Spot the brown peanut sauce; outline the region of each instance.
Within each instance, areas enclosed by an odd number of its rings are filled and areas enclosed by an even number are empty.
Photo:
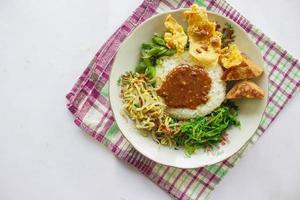
[[[211,87],[211,79],[206,71],[202,67],[185,65],[180,65],[174,69],[167,75],[165,80],[157,91],[157,94],[163,98],[167,106],[173,108],[185,108],[196,109],[198,105],[206,103],[209,99],[208,95]]]

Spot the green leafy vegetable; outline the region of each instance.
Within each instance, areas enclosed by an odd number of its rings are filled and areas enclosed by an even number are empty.
[[[146,76],[150,78],[151,79],[155,76],[156,72],[156,68],[152,66],[150,66],[146,68],[145,72]]]
[[[143,50],[150,49],[154,47],[155,45],[152,43],[142,43],[142,46],[141,46]]]
[[[163,62],[162,59],[158,58],[156,61],[156,66],[161,66]]]
[[[155,35],[152,39],[153,42],[158,45],[166,47],[166,45],[165,40],[161,37],[160,37],[157,35]]]
[[[143,61],[146,66],[147,67],[151,67],[152,66],[152,62],[150,58],[144,58]]]
[[[234,29],[232,25],[228,23],[225,23],[225,27],[222,30],[222,39],[221,37],[222,43],[222,48],[228,47],[230,44],[234,42],[235,38],[236,37],[234,33]]]
[[[159,36],[157,34],[153,36],[152,41],[153,42],[148,42],[142,43],[141,48],[141,59],[139,63],[136,67],[136,72],[140,73],[144,73],[146,74],[148,78],[153,78],[155,75],[156,71],[155,66],[161,65],[163,60],[159,59],[164,56],[171,56],[175,54],[177,50],[173,49],[170,49],[167,47],[163,37]]]
[[[160,56],[172,56],[176,53],[176,49],[169,49]]]
[[[142,58],[149,58],[160,55],[160,54],[164,54],[161,52],[165,52],[167,49],[165,47],[159,46],[154,46],[150,49],[148,49],[142,50]]]
[[[176,135],[174,139],[177,146],[181,146],[184,147],[186,154],[189,155],[194,154],[195,150],[199,148],[212,147],[221,141],[226,130],[232,125],[236,126],[240,126],[240,122],[237,118],[237,107],[232,103],[227,102],[223,104],[209,115],[202,117],[198,117],[187,121],[182,124],[180,133]]]
[[[136,72],[141,73],[145,71],[147,67],[144,61],[142,59],[136,67]]]

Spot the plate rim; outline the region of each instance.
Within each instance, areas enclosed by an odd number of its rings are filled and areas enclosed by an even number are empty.
[[[267,80],[266,83],[266,91],[265,99],[266,97],[264,108],[259,121],[258,125],[255,130],[248,139],[244,142],[242,146],[232,153],[229,154],[222,159],[211,163],[209,164],[205,164],[201,165],[201,164],[196,165],[187,167],[188,166],[178,166],[175,164],[169,164],[157,159],[151,158],[144,154],[137,145],[133,144],[126,136],[119,126],[117,121],[115,119],[115,115],[112,104],[111,97],[112,85],[111,76],[117,56],[119,51],[125,44],[128,39],[132,37],[133,33],[137,31],[143,27],[141,26],[156,17],[167,14],[171,14],[176,12],[188,10],[190,8],[178,8],[180,9],[176,9],[162,12],[154,15],[150,17],[137,26],[121,43],[116,52],[114,60],[112,64],[112,68],[109,74],[109,78],[108,82],[109,86],[109,94],[108,96],[109,102],[114,120],[119,129],[121,133],[135,150],[148,159],[154,162],[162,165],[167,166],[173,167],[181,169],[192,169],[209,166],[214,164],[219,163],[233,156],[239,152],[240,152],[240,150],[244,148],[246,144],[250,142],[251,139],[256,132],[262,120],[264,114],[267,107],[269,94],[269,82],[268,78],[269,74],[269,71],[265,64],[261,51],[259,50],[257,46],[250,37],[249,35],[241,26],[231,19],[225,16],[215,12],[211,11],[207,11],[208,14],[215,15],[217,16],[225,19],[231,23],[235,24],[245,35],[248,38],[258,51],[263,64],[264,72],[265,75]],[[159,145],[161,144],[156,144]]]

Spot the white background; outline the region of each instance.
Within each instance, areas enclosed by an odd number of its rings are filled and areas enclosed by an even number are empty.
[[[105,0],[18,0],[0,0],[0,170],[0,200],[36,200],[69,199],[76,200],[120,199],[133,200],[170,199],[168,195],[142,175],[116,158],[103,146],[81,132],[73,123],[72,115],[67,111],[65,96],[98,49],[114,31],[131,13],[142,0],[109,1]],[[243,199],[248,200],[300,199],[300,133],[299,129],[300,107],[300,95],[298,94],[289,104],[266,133],[252,149],[225,178],[211,195],[212,200]],[[230,3],[274,40],[280,44],[296,57],[300,58],[300,2],[296,0],[266,0],[262,1],[244,0],[229,0]]]

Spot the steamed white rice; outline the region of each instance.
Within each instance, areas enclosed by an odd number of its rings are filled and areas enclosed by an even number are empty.
[[[225,82],[220,79],[223,73],[222,67],[217,64],[216,66],[205,69],[208,73],[211,79],[211,88],[209,94],[209,101],[205,104],[199,105],[196,109],[180,108],[167,108],[167,112],[172,116],[179,119],[188,119],[193,118],[199,116],[204,116],[210,113],[215,109],[221,105],[225,98],[226,88]],[[171,57],[166,57],[162,59],[162,66],[157,67],[157,76],[164,80],[167,74],[173,69],[179,65],[186,64],[191,66],[198,65],[196,61],[190,56],[188,52],[185,52],[179,56],[175,55]]]

